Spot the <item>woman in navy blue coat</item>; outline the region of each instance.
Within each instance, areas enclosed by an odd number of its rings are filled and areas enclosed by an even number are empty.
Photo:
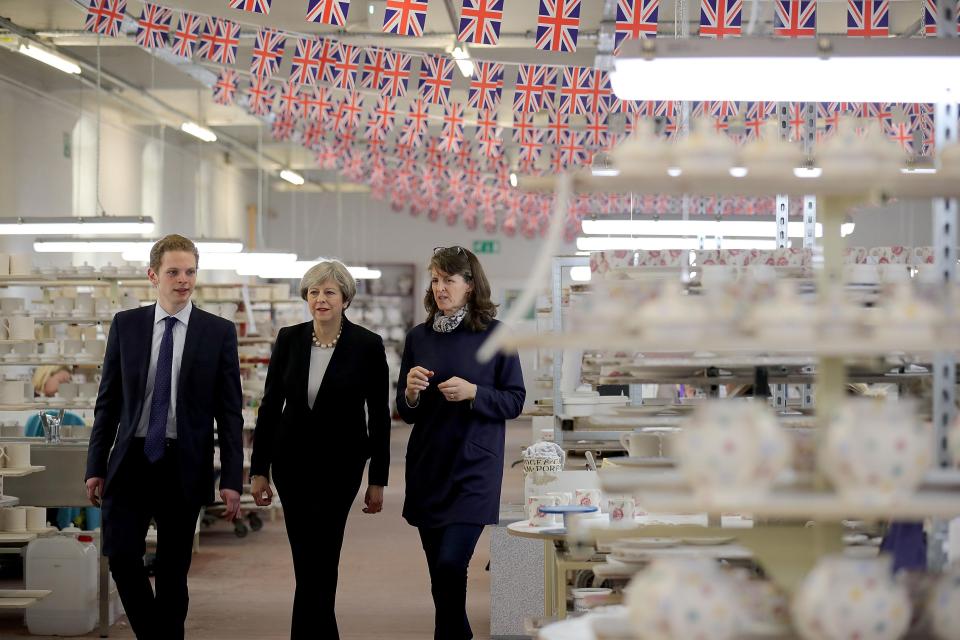
[[[413,425],[406,456],[406,492],[403,517],[419,530],[430,573],[435,610],[435,640],[468,640],[473,637],[465,610],[467,568],[484,525],[497,523],[504,463],[505,421],[519,416],[526,395],[518,356],[501,354],[484,364],[477,362],[477,351],[497,325],[496,306],[490,300],[490,285],[475,254],[459,246],[436,249],[430,264],[431,283],[424,300],[429,320],[411,330],[406,339],[398,385],[397,408],[403,420]]]

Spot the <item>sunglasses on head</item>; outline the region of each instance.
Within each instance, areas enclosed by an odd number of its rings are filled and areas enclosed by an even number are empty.
[[[434,255],[444,252],[449,251],[456,251],[457,254],[461,254],[465,252],[464,248],[457,245],[447,247],[435,247],[433,251]]]

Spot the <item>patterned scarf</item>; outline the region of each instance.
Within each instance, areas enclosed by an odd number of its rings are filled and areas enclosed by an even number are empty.
[[[451,332],[457,328],[465,317],[467,310],[467,305],[463,305],[453,316],[445,316],[442,311],[438,311],[433,320],[433,330],[442,333],[447,333]]]

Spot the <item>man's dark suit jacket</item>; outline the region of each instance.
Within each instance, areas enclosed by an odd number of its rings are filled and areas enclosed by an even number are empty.
[[[220,487],[242,492],[242,401],[236,331],[234,323],[193,306],[189,319],[178,378],[176,411],[180,480],[185,497],[196,505],[209,504],[213,495],[214,420],[217,425],[221,463]],[[155,304],[117,313],[110,328],[89,447],[86,477],[105,477],[104,494],[108,494],[118,469],[132,442],[142,411],[149,411],[144,402],[154,329]]]

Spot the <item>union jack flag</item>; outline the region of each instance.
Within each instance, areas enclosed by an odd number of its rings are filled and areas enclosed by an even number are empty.
[[[937,0],[924,0],[924,36],[936,36],[938,27],[938,17]],[[960,35],[960,12],[955,12],[957,15],[957,31]]]
[[[480,153],[490,161],[502,157],[503,153],[502,142],[501,138],[487,138],[478,142]]]
[[[542,108],[551,111],[557,111],[558,95],[558,91],[561,75],[559,67],[546,67],[544,73],[542,83],[543,92],[542,93]]]
[[[335,86],[346,91],[353,91],[356,85],[356,77],[361,65],[361,56],[363,51],[360,47],[341,43],[334,52],[334,72],[336,76]]]
[[[463,0],[462,5],[458,41],[491,45],[498,44],[503,14],[504,0]]]
[[[449,95],[453,79],[454,61],[444,56],[428,55],[422,59],[419,81],[419,95],[427,102],[433,104],[440,104],[446,107],[449,103]]]
[[[229,4],[230,8],[237,9],[252,13],[269,14],[272,0],[229,0]]]
[[[457,103],[450,103],[443,117],[442,138],[442,149],[448,153],[454,153],[458,151],[464,138],[464,132],[463,128],[464,120],[463,113],[464,109],[462,105]]]
[[[534,115],[530,113],[514,112],[514,118],[512,136],[514,142],[521,143],[528,132],[534,130]]]
[[[577,40],[580,22],[580,6],[581,0],[539,0],[539,7],[536,37],[536,49],[563,52],[571,52],[576,51]]]
[[[252,75],[269,79],[279,69],[285,49],[286,34],[267,28],[262,28],[258,30],[253,49],[250,71]]]
[[[269,81],[258,77],[252,77],[251,83],[246,92],[246,98],[247,108],[250,113],[257,116],[264,116],[270,113],[279,90],[277,86]]]
[[[204,24],[204,28],[201,34],[198,54],[207,59],[226,65],[231,65],[235,63],[238,49],[240,32],[240,25],[230,20],[215,18],[208,18]]]
[[[478,109],[498,109],[500,104],[503,85],[503,75],[504,71],[503,64],[491,62],[478,62],[476,71],[470,82],[468,107]]]
[[[234,103],[238,87],[238,74],[235,70],[229,69],[221,69],[216,82],[213,88],[213,99],[216,104],[228,106]]]
[[[302,85],[304,84],[315,85],[322,65],[320,58],[320,53],[322,41],[310,37],[297,39],[296,50],[291,62],[290,79]],[[325,43],[331,43],[328,39]]]
[[[408,142],[412,143],[414,138],[417,139],[415,144],[407,144],[407,148],[419,146],[423,136],[426,132],[428,127],[428,117],[427,106],[423,99],[416,99],[411,101],[408,114],[406,120],[402,138],[406,138]]]
[[[180,57],[188,59],[192,58],[195,46],[199,40],[200,29],[202,21],[199,16],[189,13],[180,11],[179,28],[174,32],[172,49],[174,54]]]
[[[316,161],[322,169],[336,169],[339,155],[333,145],[320,143],[318,146],[315,156]]]
[[[336,75],[335,64],[337,59],[336,56],[339,45],[338,41],[325,38],[319,39],[320,44],[316,54],[319,70],[317,76],[317,80],[333,85],[336,81]]]
[[[126,0],[89,0],[85,25],[85,30],[111,37],[117,37],[125,15],[126,7]]]
[[[803,103],[789,103],[789,117],[787,122],[789,127],[789,136],[792,141],[798,141],[803,140],[804,128],[805,120],[804,107]]]
[[[384,72],[384,76],[379,87],[380,92],[384,95],[392,97],[402,97],[406,95],[408,82],[411,71],[411,56],[407,54],[394,51],[389,51],[386,60],[386,66]]]
[[[298,93],[298,98],[300,106],[299,110],[302,115],[310,121],[322,123],[328,120],[331,111],[334,105],[332,91],[328,88],[321,85],[314,87],[301,87]]]
[[[824,134],[830,134],[838,125],[841,114],[838,103],[821,103],[817,104],[818,119],[823,121],[823,128]]]
[[[365,56],[365,61],[362,68],[361,81],[361,88],[374,90],[379,92],[382,85],[385,80],[385,75],[387,62],[389,55],[389,51],[381,48],[367,48]]]
[[[288,117],[279,117],[273,121],[271,135],[274,140],[280,142],[290,140],[294,131],[294,121]]]
[[[386,0],[383,28],[382,32],[415,37],[422,36],[426,17],[428,0]]]
[[[607,113],[609,109],[609,102],[612,91],[608,75],[601,70],[582,67],[564,67],[561,86],[559,92],[560,100],[559,111],[565,113],[579,114],[596,113]]]
[[[891,123],[889,130],[887,130],[887,136],[894,141],[898,143],[902,150],[909,154],[913,153],[914,134],[909,121],[903,122]]]
[[[658,25],[658,11],[660,0],[617,0],[617,14],[615,26],[615,49],[619,50],[623,39],[643,39],[656,37]]]
[[[889,0],[848,0],[847,25],[847,37],[889,37]]]
[[[816,36],[816,10],[817,0],[775,0],[775,13],[774,36],[794,38],[811,38]]]
[[[480,142],[496,138],[499,139],[501,135],[501,129],[498,124],[495,110],[489,109],[478,109],[477,126],[475,138]]]
[[[605,147],[608,140],[608,126],[605,115],[596,113],[592,113],[587,115],[586,121],[585,140],[586,145],[594,147]]]
[[[299,86],[294,81],[290,80],[284,84],[283,88],[279,95],[279,103],[278,108],[275,112],[278,117],[293,120],[301,117],[301,105],[299,91]]]
[[[741,33],[741,26],[742,0],[701,0],[700,29],[699,36],[721,39],[732,36],[739,37]]]
[[[310,22],[326,24],[338,26],[345,26],[350,4],[348,0],[308,0],[308,4],[306,20]]]
[[[318,148],[322,142],[326,131],[325,123],[320,120],[309,120],[303,132],[302,146],[309,150],[314,150]]]
[[[559,145],[564,141],[565,134],[569,132],[569,116],[564,113],[559,113],[555,114],[550,114],[547,126],[548,136],[548,141],[552,144]]]
[[[336,131],[342,135],[349,130],[354,129],[359,125],[361,116],[363,110],[362,97],[359,92],[353,91],[345,97],[339,105],[337,116]]]
[[[545,66],[520,64],[515,86],[513,110],[517,113],[535,113],[541,109],[543,93],[543,78],[545,71]]]
[[[762,101],[748,103],[746,113],[744,124],[748,137],[760,138],[761,130],[765,122],[772,116],[775,109],[774,103]]]
[[[173,15],[171,9],[150,3],[145,3],[138,21],[136,37],[136,43],[140,46],[147,48],[162,48],[166,46],[168,39]]]
[[[379,96],[377,106],[371,114],[371,119],[379,129],[385,133],[390,131],[394,126],[396,115],[396,98],[385,96]]]

